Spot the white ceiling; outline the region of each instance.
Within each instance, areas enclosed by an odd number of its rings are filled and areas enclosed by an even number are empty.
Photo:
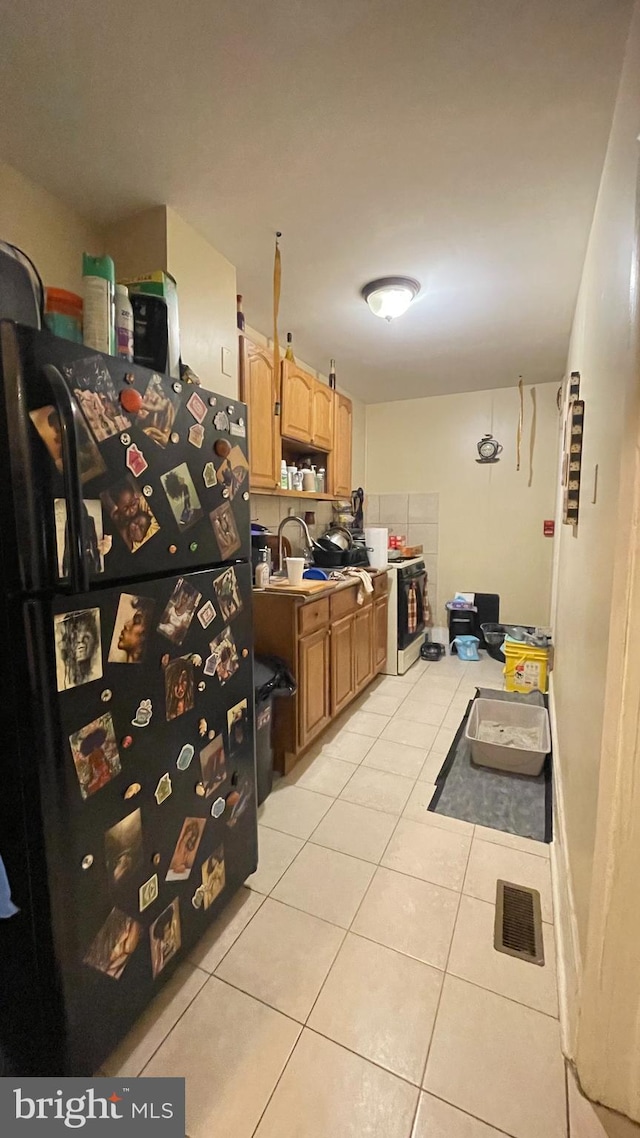
[[[528,383],[555,380],[563,373],[573,307],[608,134],[630,12],[630,0],[182,0],[31,0],[21,3],[0,0],[0,155],[83,212],[102,221],[151,204],[168,202],[235,264],[249,322],[267,333],[270,327],[273,232],[283,230],[281,333],[292,330],[298,355],[326,374],[329,356],[336,356],[340,382],[367,402],[511,385],[521,372]],[[370,314],[358,291],[367,280],[386,274],[408,274],[422,282],[422,294],[406,316],[389,325]]]

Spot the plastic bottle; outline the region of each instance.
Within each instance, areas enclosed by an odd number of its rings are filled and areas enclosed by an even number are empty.
[[[115,269],[113,260],[110,256],[95,257],[83,252],[83,341],[86,346],[111,355],[115,354]]]
[[[133,333],[133,311],[127,287],[121,284],[115,284],[115,319],[116,341],[116,352],[118,356],[128,361],[132,361],[134,348]]]
[[[255,587],[258,589],[264,589],[269,583],[270,574],[269,555],[268,547],[264,547],[259,550],[259,561],[255,569]]]
[[[288,475],[287,464],[284,458],[281,463],[281,468],[280,485],[282,489],[288,489]]]

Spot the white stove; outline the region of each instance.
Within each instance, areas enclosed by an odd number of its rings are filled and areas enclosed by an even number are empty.
[[[426,634],[424,613],[427,584],[427,575],[424,560],[420,556],[395,560],[389,563],[389,585],[387,659],[383,672],[388,675],[403,675],[419,656]]]

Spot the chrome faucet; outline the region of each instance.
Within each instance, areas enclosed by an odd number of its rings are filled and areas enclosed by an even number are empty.
[[[279,572],[286,575],[284,563],[283,538],[283,531],[287,524],[294,522],[298,524],[302,531],[306,544],[306,554],[311,555],[313,546],[313,542],[306,522],[300,516],[292,515],[282,519],[278,527],[277,535],[278,539]]]

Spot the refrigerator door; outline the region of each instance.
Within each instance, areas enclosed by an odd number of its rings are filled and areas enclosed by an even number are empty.
[[[26,592],[58,587],[75,594],[94,585],[197,570],[212,565],[250,559],[246,407],[237,401],[98,353],[43,332],[1,322],[0,345],[4,400],[0,413],[5,486],[12,488],[0,508],[0,531],[9,551],[9,588]]]
[[[18,761],[26,771],[25,797],[39,802],[44,851],[30,850],[32,880],[47,882],[45,903],[33,910],[28,893],[13,898],[30,917],[44,955],[39,1000],[50,1007],[58,1075],[94,1073],[242,883],[257,867],[257,840],[251,638],[251,584],[248,566],[238,566],[142,583],[135,593],[124,587],[91,592],[73,599],[57,597],[47,609],[39,600],[26,601],[27,632],[41,712],[25,732]],[[44,946],[53,928],[49,961]]]

